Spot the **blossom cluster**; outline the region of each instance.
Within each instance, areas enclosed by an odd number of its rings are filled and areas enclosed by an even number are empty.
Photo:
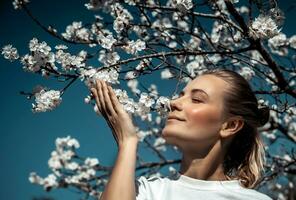
[[[112,9],[111,14],[115,19],[113,23],[113,28],[117,33],[121,33],[130,23],[133,19],[133,17],[128,10],[123,8],[119,3],[116,3],[112,5],[111,8]]]
[[[29,178],[29,182],[36,184],[43,185],[44,189],[48,191],[52,188],[58,187],[60,183],[66,183],[69,185],[74,184],[78,184],[84,182],[86,182],[95,177],[96,173],[96,168],[99,164],[98,158],[92,158],[88,157],[84,159],[77,159],[78,157],[76,151],[80,146],[79,142],[74,138],[68,136],[63,138],[57,138],[55,142],[56,148],[54,151],[52,151],[50,159],[48,160],[48,164],[53,173],[44,178],[40,177],[36,172],[31,172]]]
[[[43,41],[44,42],[39,42],[37,38],[33,38],[29,43],[29,46],[30,54],[27,54],[21,57],[21,63],[23,64],[23,68],[25,71],[34,72],[38,72],[40,69],[43,73],[47,73],[45,69],[43,68],[47,67],[51,69],[56,70],[57,68],[55,65],[55,58],[54,53],[51,52],[51,47],[47,45],[47,43]]]
[[[82,26],[82,22],[79,21],[79,22],[74,21],[72,24],[67,26],[66,28],[66,32],[61,34],[63,37],[69,40],[73,40],[88,41],[90,39],[91,35],[90,31]]]
[[[171,0],[172,6],[173,6],[179,9],[179,10],[184,12],[191,9],[193,6],[192,0]]]
[[[2,55],[3,55],[5,59],[7,59],[11,61],[16,60],[19,58],[19,55],[16,48],[15,48],[11,45],[7,45],[3,47],[2,50]]]
[[[287,36],[283,33],[281,33],[273,37],[268,40],[268,45],[273,53],[278,55],[281,56],[287,56],[289,52],[289,47],[293,49],[296,49],[296,35],[294,35],[289,38],[287,38]]]
[[[136,102],[131,98],[128,96],[126,91],[121,89],[114,89],[115,94],[125,110],[129,113],[139,117],[143,120],[147,120],[151,122],[152,119],[151,110],[154,107],[158,113],[161,117],[166,117],[169,110],[169,102],[170,102],[169,98],[162,96],[158,97],[157,101],[156,99],[155,101],[155,97],[144,92],[140,94],[140,97],[138,102]]]
[[[83,69],[85,68],[80,69],[80,77],[81,79],[89,88],[94,87],[96,79],[100,79],[110,83],[113,84],[118,84],[119,82],[118,80],[119,74],[116,68],[111,68],[99,69],[88,66],[90,67]]]
[[[250,81],[252,78],[253,77],[255,76],[255,72],[249,67],[243,67],[237,72],[247,80]]]
[[[47,91],[44,89],[43,89],[39,92],[35,93],[35,100],[36,104],[32,104],[33,108],[32,109],[33,112],[44,112],[52,110],[58,106],[61,102],[62,100],[60,91],[52,90]]]
[[[29,0],[15,0],[12,2],[14,9],[21,9],[25,3],[26,4],[29,3]]]
[[[280,33],[280,29],[278,27],[276,23],[270,16],[261,14],[253,21],[251,27],[250,32],[251,36],[253,33],[255,37],[261,38],[263,39],[270,38]]]
[[[128,53],[133,54],[137,54],[137,52],[144,50],[146,47],[145,42],[144,42],[139,39],[137,41],[133,41],[133,40],[128,42],[127,46],[124,47],[125,51]]]

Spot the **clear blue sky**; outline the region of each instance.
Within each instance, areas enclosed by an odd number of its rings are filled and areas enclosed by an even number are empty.
[[[0,105],[1,112],[0,151],[1,166],[0,175],[1,179],[0,194],[0,199],[30,199],[34,196],[47,195],[57,199],[78,199],[80,195],[64,190],[54,191],[48,194],[43,191],[42,187],[30,184],[28,180],[28,176],[31,171],[35,171],[42,176],[46,176],[50,172],[48,168],[47,162],[51,152],[54,148],[54,142],[57,137],[63,137],[70,135],[78,139],[81,146],[78,152],[82,156],[96,157],[105,165],[112,165],[117,151],[116,146],[110,131],[104,121],[98,118],[92,110],[91,106],[84,104],[83,99],[88,93],[87,88],[79,81],[73,85],[68,90],[63,97],[63,101],[60,107],[52,112],[37,114],[31,113],[31,102],[27,100],[24,96],[19,95],[19,91],[30,91],[35,85],[40,84],[54,88],[62,88],[64,84],[58,83],[53,79],[45,80],[40,76],[24,72],[21,65],[18,62],[12,63],[0,57],[0,87],[1,92]],[[52,47],[59,42],[42,30],[22,11],[18,11],[14,10],[10,0],[1,0],[0,5],[0,47],[10,43],[17,47],[22,55],[28,52],[28,41],[34,37],[48,42]],[[66,26],[75,20],[80,20],[84,22],[92,21],[94,13],[86,11],[83,5],[88,1],[64,1],[58,0],[44,1],[30,0],[33,1],[29,6],[36,17],[47,25],[53,24],[59,31],[64,31]],[[291,13],[286,13],[288,16],[283,30],[289,36],[295,32],[296,23]],[[167,95],[171,90],[167,90],[168,84],[163,84],[162,89],[166,89]],[[144,83],[153,82],[153,79],[146,78]]]

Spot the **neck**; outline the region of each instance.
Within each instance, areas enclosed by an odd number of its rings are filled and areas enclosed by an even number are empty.
[[[194,154],[186,152],[183,152],[182,162],[181,163],[180,170],[180,174],[193,178],[197,179],[206,180],[227,180],[227,178],[224,173],[223,163],[225,152],[224,152],[220,141],[218,141],[209,151],[204,157],[196,156],[196,153]]]

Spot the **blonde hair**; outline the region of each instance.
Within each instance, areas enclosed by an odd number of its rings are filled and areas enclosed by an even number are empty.
[[[225,93],[223,100],[224,102],[224,106],[223,111],[226,116],[233,115],[241,116],[244,121],[244,126],[236,134],[228,148],[227,152],[224,159],[224,172],[229,179],[238,179],[243,187],[250,188],[254,188],[260,179],[264,170],[265,157],[264,146],[257,129],[267,123],[269,119],[269,111],[268,107],[258,108],[258,104],[257,99],[248,82],[239,74],[233,71],[225,69],[216,69],[208,71],[202,73],[202,75],[213,75],[220,78],[229,83],[230,87]]]

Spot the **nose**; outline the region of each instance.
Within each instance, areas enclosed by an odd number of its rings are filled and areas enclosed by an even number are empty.
[[[170,105],[171,111],[178,110],[182,110],[182,105],[180,101],[180,98],[176,98],[178,99],[170,100]]]

